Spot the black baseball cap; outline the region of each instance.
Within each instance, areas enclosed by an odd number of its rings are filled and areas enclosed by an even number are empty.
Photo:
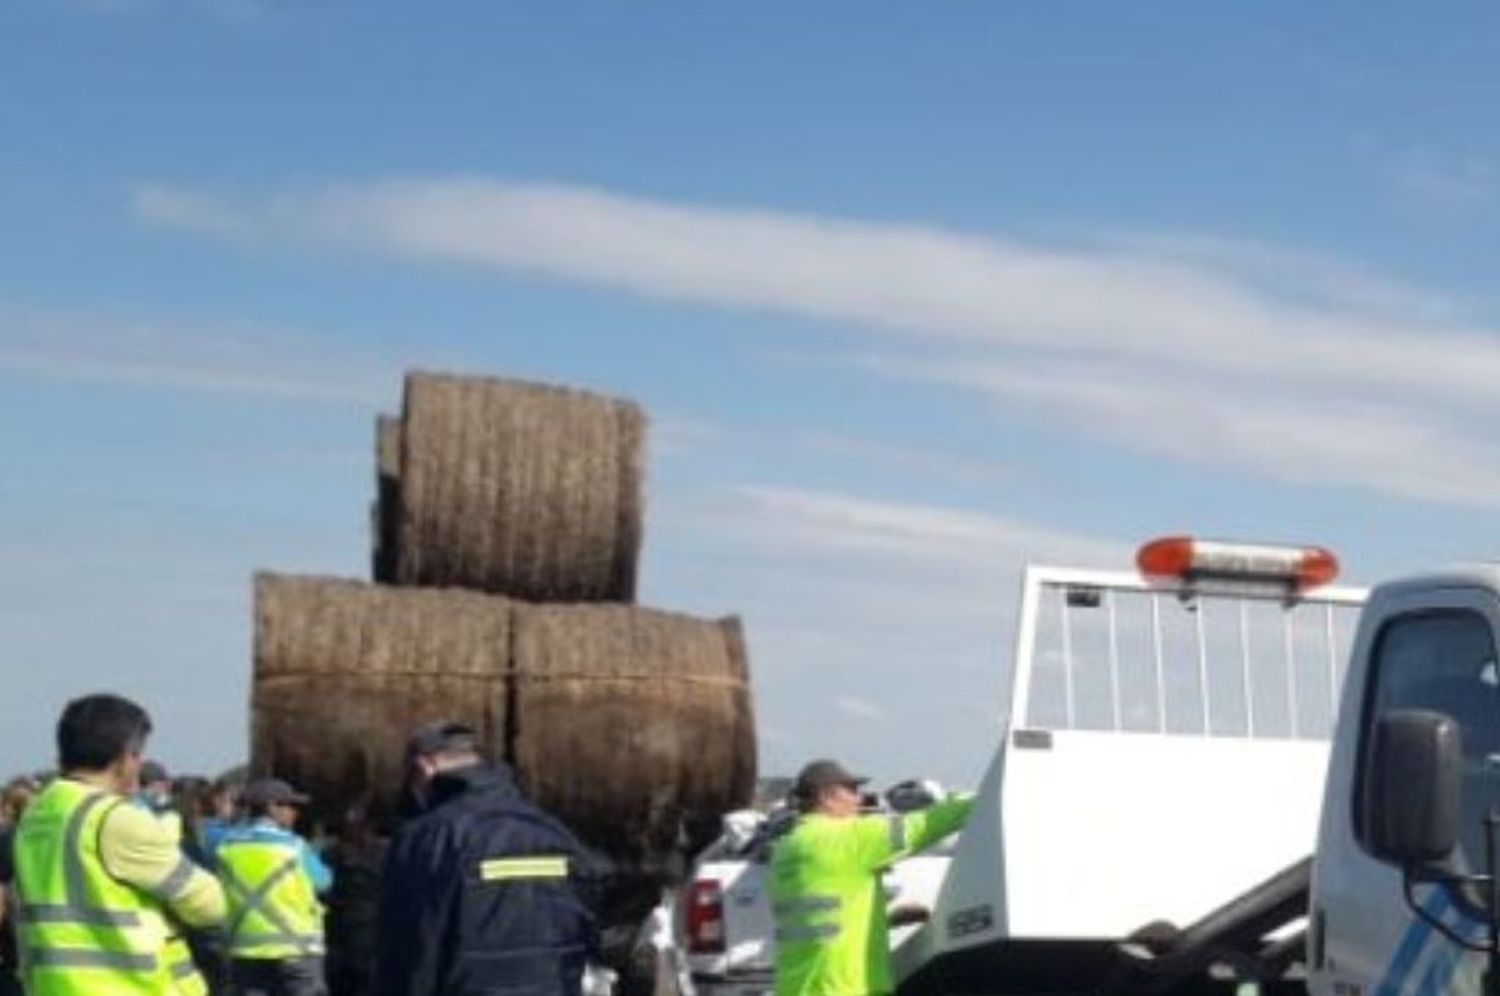
[[[141,766],[139,780],[142,785],[147,785],[171,780],[167,769],[160,762],[153,760],[146,760]]]
[[[806,764],[798,775],[793,790],[793,795],[806,799],[814,797],[821,789],[837,785],[845,785],[855,789],[868,782],[868,778],[852,774],[839,763],[831,759],[819,759]]]
[[[310,796],[299,792],[286,781],[276,778],[262,778],[254,781],[247,785],[241,796],[242,803],[249,806],[266,806],[279,804],[304,805],[310,801]]]
[[[448,720],[440,720],[424,724],[412,732],[407,744],[407,757],[411,759],[422,756],[457,751],[477,750],[479,738],[477,731],[465,723]]]

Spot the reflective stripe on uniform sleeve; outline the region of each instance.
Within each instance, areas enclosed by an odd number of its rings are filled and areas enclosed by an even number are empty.
[[[165,877],[151,890],[154,895],[165,901],[170,901],[179,897],[187,888],[194,874],[197,870],[197,866],[184,856]]]
[[[842,906],[841,899],[833,895],[808,895],[799,897],[785,899],[774,903],[773,910],[776,916],[791,916],[803,914],[836,911]]]
[[[234,936],[237,941],[246,947],[266,946],[276,944],[287,944],[310,950],[318,948],[323,944],[323,936],[316,934],[300,934],[290,931],[280,931],[273,933],[250,933],[242,932]]]
[[[832,923],[824,924],[807,924],[782,927],[777,929],[775,933],[775,939],[782,943],[791,943],[827,940],[838,936],[841,930],[840,925]]]
[[[485,882],[528,879],[558,879],[568,877],[568,859],[563,856],[543,856],[486,859],[480,863],[480,879]]]

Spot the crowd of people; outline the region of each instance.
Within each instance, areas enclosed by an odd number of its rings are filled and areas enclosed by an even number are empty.
[[[57,771],[10,781],[0,797],[0,996],[156,996],[581,996],[586,967],[599,957],[599,914],[605,871],[561,823],[521,796],[505,766],[484,759],[476,730],[455,721],[430,722],[409,735],[400,821],[380,826],[357,806],[307,838],[309,797],[284,780],[177,778],[144,757],[152,721],[140,705],[114,694],[96,694],[70,701],[57,722]],[[862,815],[860,779],[830,759],[805,766],[791,792],[799,817],[771,851],[770,888],[776,923],[775,996],[885,996],[892,991],[881,870],[957,830],[973,811],[972,797],[950,797],[916,813]]]
[[[70,701],[58,721],[56,772],[12,779],[0,796],[0,996],[89,996],[114,993],[259,996],[466,996],[505,991],[542,996],[578,996],[585,967],[597,954],[598,869],[567,828],[521,796],[505,767],[484,759],[476,731],[458,722],[436,721],[410,733],[400,822],[377,824],[358,806],[322,827],[308,827],[309,797],[284,780],[176,777],[144,757],[152,721],[140,705],[114,694],[96,694]]]

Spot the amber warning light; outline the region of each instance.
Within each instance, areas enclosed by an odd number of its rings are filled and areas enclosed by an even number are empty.
[[[1171,536],[1150,541],[1139,549],[1136,560],[1140,573],[1148,577],[1169,578],[1192,582],[1202,580],[1244,581],[1280,584],[1299,590],[1326,584],[1334,580],[1338,573],[1338,560],[1332,552],[1322,547],[1285,546],[1201,540],[1183,536]]]

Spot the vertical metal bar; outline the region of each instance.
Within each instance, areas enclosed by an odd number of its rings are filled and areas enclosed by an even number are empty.
[[[1073,665],[1072,640],[1067,592],[1065,585],[1060,588],[1060,615],[1062,634],[1062,643],[1066,704],[1066,729],[1075,729],[1075,695]]]
[[[1323,732],[1331,737],[1333,725],[1339,711],[1340,687],[1337,671],[1341,656],[1338,650],[1334,613],[1334,604],[1325,602],[1325,631],[1328,650],[1328,671],[1329,697],[1328,729]]]
[[[1292,720],[1292,740],[1302,735],[1301,707],[1302,703],[1298,693],[1298,663],[1292,654],[1287,654],[1287,714]],[[1287,614],[1287,628],[1292,624],[1292,620],[1296,615],[1296,609],[1288,609]]]
[[[1015,673],[1013,677],[1011,709],[1011,725],[1013,729],[1023,728],[1036,722],[1031,694],[1033,675],[1036,664],[1036,645],[1042,586],[1039,576],[1029,564],[1023,575],[1023,588],[1020,621],[1016,639],[1015,658]]]
[[[1207,654],[1204,617],[1207,607],[1206,602],[1199,598],[1194,608],[1197,642],[1200,697],[1203,720],[1203,731],[1206,736],[1212,733],[1210,696],[1208,678]]]
[[[1166,696],[1163,641],[1160,608],[1160,596],[1154,592],[1150,597],[1152,621],[1152,638],[1154,654],[1159,732],[1165,734],[1167,730]]]
[[[1297,717],[1297,699],[1295,689],[1295,648],[1293,636],[1293,622],[1295,618],[1295,610],[1288,610],[1283,617],[1284,652],[1287,682],[1287,697],[1290,720],[1290,735],[1295,740],[1299,734],[1299,725]]]
[[[1242,681],[1245,704],[1247,728],[1246,736],[1253,738],[1255,730],[1253,687],[1251,672],[1251,661],[1248,612],[1248,603],[1242,599],[1239,603],[1239,629],[1242,670]]]
[[[1113,729],[1118,732],[1123,729],[1123,718],[1120,681],[1115,594],[1113,590],[1107,590],[1105,594],[1106,601],[1108,634],[1108,648],[1110,668],[1110,689],[1112,704]]]

